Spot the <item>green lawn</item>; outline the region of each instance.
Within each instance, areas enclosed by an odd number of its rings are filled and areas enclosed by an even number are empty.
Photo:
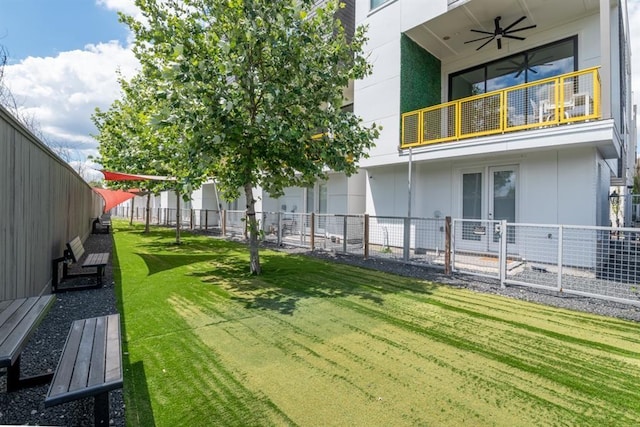
[[[269,251],[260,252],[264,275],[257,277],[248,275],[248,253],[241,244],[184,233],[182,246],[173,245],[175,231],[155,228],[150,235],[142,235],[142,227],[115,220],[114,269],[123,321],[127,425],[252,426],[289,425],[318,426],[513,425],[640,425],[640,325],[632,322],[567,311],[363,269]]]

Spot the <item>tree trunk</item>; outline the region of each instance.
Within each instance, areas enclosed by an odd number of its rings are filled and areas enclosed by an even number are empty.
[[[145,216],[145,229],[144,233],[149,233],[150,231],[150,201],[151,195],[150,191],[147,195],[146,207]]]
[[[249,237],[250,268],[251,274],[258,275],[261,273],[261,269],[259,256],[258,237],[258,224],[255,211],[255,200],[253,196],[252,184],[247,183],[244,187],[247,203],[246,207],[247,221],[247,226]]]
[[[134,224],[133,223],[134,211],[135,200],[135,196],[134,198],[131,198],[131,210],[130,221],[130,225]]]
[[[176,190],[177,201],[176,206],[176,244],[180,244],[181,243],[180,236],[180,222],[181,217],[180,212],[180,195],[179,190]]]

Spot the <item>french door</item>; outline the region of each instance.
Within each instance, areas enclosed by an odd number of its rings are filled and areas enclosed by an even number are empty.
[[[498,251],[499,234],[494,221],[505,220],[512,223],[517,221],[517,216],[518,167],[514,165],[495,166],[462,172],[462,218],[466,220],[480,220],[478,221],[465,221],[462,232],[463,239],[471,242],[476,241],[479,245],[484,246],[490,251]],[[515,243],[515,235],[511,232],[507,234],[507,243]]]

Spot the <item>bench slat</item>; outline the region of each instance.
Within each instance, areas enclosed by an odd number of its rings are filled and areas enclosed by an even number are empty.
[[[94,318],[84,320],[84,328],[82,334],[80,346],[76,355],[76,356],[73,374],[69,388],[69,391],[71,391],[86,387],[87,385],[92,354],[93,338],[95,333],[96,319]]]
[[[121,353],[121,343],[119,315],[114,314],[95,318],[78,320],[74,321],[48,393],[45,399],[45,407],[51,406],[89,396],[97,396],[122,387],[123,383],[123,375]]]
[[[106,331],[107,327],[106,323],[108,318],[102,317],[97,319],[96,323],[90,367],[89,376],[87,384],[89,386],[94,386],[104,382],[105,364],[107,335]]]
[[[80,258],[81,258],[85,251],[82,242],[78,235],[76,237],[66,244],[71,254],[73,262],[77,263]]]
[[[0,366],[10,366],[13,352],[13,345],[15,342],[15,329],[21,316],[20,312],[24,312],[26,307],[25,302],[28,301],[24,298],[12,301],[7,308],[7,309],[0,313],[0,335]]]
[[[36,297],[25,298],[16,300],[10,304],[8,309],[2,312],[2,319],[0,319],[0,361],[0,366],[10,366],[15,361],[26,344],[31,334],[35,330],[28,331],[34,323],[39,323],[41,319],[45,316],[47,311],[45,307],[53,303],[55,297],[49,296],[44,298]]]
[[[55,372],[48,394],[48,396],[54,397],[68,392],[69,388],[69,384],[74,367],[77,352],[80,345],[80,340],[84,326],[84,322],[79,322],[75,321],[72,325],[68,336],[64,346],[64,350]]]
[[[107,349],[105,375],[105,382],[109,382],[122,380],[122,375],[123,369],[122,369],[121,344],[120,328],[119,319],[116,317],[110,317],[109,319],[107,333]]]
[[[108,262],[109,253],[92,253],[87,256],[85,261],[82,266],[84,268],[89,267],[105,266]]]

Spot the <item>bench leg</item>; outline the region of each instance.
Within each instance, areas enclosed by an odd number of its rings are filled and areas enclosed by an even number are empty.
[[[20,387],[20,355],[16,360],[13,365],[9,366],[7,369],[7,392],[12,392],[18,390]]]
[[[109,426],[109,392],[99,394],[94,397],[94,420],[95,426]]]
[[[104,267],[102,266],[98,266],[97,269],[97,286],[98,288],[102,287],[102,277],[104,274]]]
[[[31,376],[29,377],[21,378],[20,369],[20,355],[13,364],[7,368],[7,392],[12,392],[24,388],[50,383],[54,373],[49,373]]]

